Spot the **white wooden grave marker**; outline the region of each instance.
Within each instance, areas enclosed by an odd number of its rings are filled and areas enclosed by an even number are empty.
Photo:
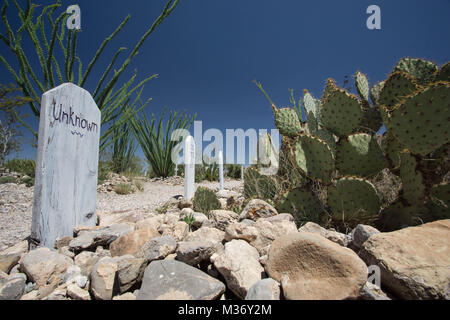
[[[101,113],[89,92],[71,83],[65,83],[43,94],[41,102],[35,184],[31,235],[32,247],[41,246],[53,248],[56,238],[72,235],[75,226],[96,226],[96,206],[100,127],[101,123]]]
[[[184,191],[184,195],[186,200],[190,200],[193,198],[195,191],[195,142],[193,136],[188,136],[185,141],[184,148],[184,156],[185,172]]]
[[[224,190],[224,180],[223,163],[223,153],[221,149],[218,154],[219,173],[220,189],[220,190]]]

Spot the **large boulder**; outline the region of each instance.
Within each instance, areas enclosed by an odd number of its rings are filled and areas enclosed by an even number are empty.
[[[367,267],[361,259],[351,250],[341,246],[317,234],[304,232],[300,232],[296,234],[290,234],[277,238],[270,247],[266,264],[266,271],[270,277],[281,283],[285,298],[291,300],[336,300],[357,298],[367,279],[368,271]]]
[[[107,246],[115,240],[125,234],[132,232],[134,228],[128,224],[115,224],[110,226],[104,227],[95,227],[90,229],[84,230],[79,231],[76,238],[73,239],[69,244],[70,248],[75,251],[81,251],[95,248],[99,246]]]
[[[145,259],[140,258],[136,258],[131,255],[124,255],[126,256],[116,257],[112,259],[117,263],[117,282],[118,288],[120,293],[124,293],[134,288],[139,285],[142,280],[143,275],[147,264]]]
[[[152,239],[161,236],[157,230],[154,226],[147,226],[121,236],[115,240],[111,243],[109,249],[112,256],[121,256],[129,254],[133,255],[137,253],[144,244],[148,241]]]
[[[174,260],[164,260],[160,261],[154,261],[149,264],[145,271],[141,288],[137,296],[137,300],[214,300],[221,296],[225,290],[225,285],[221,282],[213,278],[200,270],[181,262]]]
[[[347,246],[349,241],[349,239],[345,234],[337,232],[333,230],[328,230],[313,222],[308,222],[303,226],[298,229],[299,232],[305,232],[316,233],[326,238],[331,241],[343,246]]]
[[[253,199],[246,205],[239,217],[239,220],[250,219],[255,221],[260,218],[266,218],[278,215],[278,213],[276,209],[265,201],[258,199]]]
[[[9,273],[14,266],[18,263],[21,257],[21,254],[17,253],[14,254],[0,255],[0,271],[7,273]]]
[[[381,271],[381,281],[383,286],[400,298],[407,299],[450,299],[450,220],[441,220],[416,227],[412,227],[388,233],[373,234],[368,240],[364,242],[359,253],[360,257],[369,265],[377,265]]]
[[[169,236],[173,237],[176,241],[183,241],[188,234],[189,232],[189,226],[186,222],[182,221],[178,221],[179,217],[178,216],[176,217],[177,221],[173,224],[171,223],[162,225],[158,230],[164,236]]]
[[[93,266],[99,261],[101,257],[96,253],[88,251],[84,251],[75,256],[74,261],[77,266],[81,267],[83,275],[89,275]]]
[[[20,270],[25,273],[30,281],[36,283],[37,287],[44,286],[65,273],[68,268],[73,265],[73,260],[68,257],[44,247],[29,252],[29,253],[24,256],[20,264]]]
[[[256,249],[243,240],[233,240],[226,243],[223,251],[213,254],[210,258],[216,268],[226,280],[227,286],[235,295],[242,299],[244,299],[250,287],[261,279],[264,270],[259,261],[259,254]]]

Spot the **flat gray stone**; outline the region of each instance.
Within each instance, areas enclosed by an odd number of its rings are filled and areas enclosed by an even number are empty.
[[[69,246],[72,250],[79,251],[95,248],[99,246],[108,246],[112,242],[121,236],[133,231],[133,227],[128,224],[115,224],[110,226],[90,229],[88,230],[83,230],[79,232],[77,237],[70,241]]]
[[[142,284],[136,300],[214,300],[221,296],[225,289],[225,285],[221,282],[213,278],[207,274],[199,270],[184,263],[174,260],[165,260],[161,261],[154,261],[146,268]]]
[[[26,275],[22,274],[16,274],[11,276],[7,279],[0,280],[0,300],[18,300],[21,298],[25,291],[26,279]]]
[[[195,266],[202,262],[209,261],[211,255],[223,248],[223,245],[220,243],[208,241],[190,241],[188,242],[179,242],[178,247],[176,251],[177,256],[176,257],[177,260],[183,262],[192,266]]]
[[[170,254],[174,253],[177,247],[177,243],[175,239],[171,236],[163,236],[161,237],[157,237],[150,240],[146,242],[142,248],[140,249],[135,257],[147,259],[145,260],[150,261],[161,259],[163,259]]]

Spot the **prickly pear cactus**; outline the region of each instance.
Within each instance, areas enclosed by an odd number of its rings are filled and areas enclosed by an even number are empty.
[[[407,73],[417,80],[421,85],[426,85],[434,79],[435,75],[438,70],[437,66],[432,62],[423,59],[409,58],[402,58],[395,67],[394,72],[400,71]]]
[[[298,135],[302,130],[302,126],[299,119],[297,114],[294,110],[290,108],[286,108],[278,109],[274,107],[275,122],[276,126],[282,135],[285,135],[290,137],[294,137]]]
[[[317,223],[321,221],[323,215],[325,214],[323,206],[315,194],[307,190],[298,189],[294,189],[285,193],[276,204],[276,208],[278,212],[283,213],[291,213],[296,219],[298,223],[302,223],[312,221]]]

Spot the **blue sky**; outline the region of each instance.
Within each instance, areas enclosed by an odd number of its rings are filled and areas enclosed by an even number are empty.
[[[371,84],[386,78],[397,61],[404,56],[427,58],[440,65],[450,60],[450,41],[448,41],[450,28],[450,0],[397,0],[393,1],[369,0],[316,0],[312,1],[286,0],[182,0],[174,11],[145,43],[132,63],[124,80],[137,68],[139,80],[156,73],[160,76],[145,86],[144,97],[153,99],[147,110],[159,114],[165,105],[170,109],[198,113],[197,120],[203,121],[203,129],[218,128],[224,132],[228,128],[274,128],[272,111],[264,97],[251,81],[259,80],[278,106],[289,106],[289,88],[295,89],[298,97],[306,88],[316,97],[320,98],[326,78],[333,77],[341,86],[346,75],[351,77],[358,69],[367,74]],[[80,6],[82,14],[82,32],[79,36],[78,53],[86,65],[103,39],[110,34],[129,12],[131,19],[127,26],[107,48],[85,88],[91,91],[117,49],[124,46],[131,50],[162,9],[166,0],[79,0],[75,2],[63,0],[63,8],[75,3]],[[373,3],[381,7],[381,30],[366,29],[367,7]],[[12,156],[34,158],[35,150],[25,144],[21,152]],[[0,64],[0,83],[11,83],[13,79]],[[15,16],[15,8],[11,5],[8,16],[11,24],[17,26],[18,20]],[[8,59],[12,59],[2,43],[0,51]],[[44,6],[54,1],[33,0]],[[33,48],[29,46],[24,49],[31,54]]]

